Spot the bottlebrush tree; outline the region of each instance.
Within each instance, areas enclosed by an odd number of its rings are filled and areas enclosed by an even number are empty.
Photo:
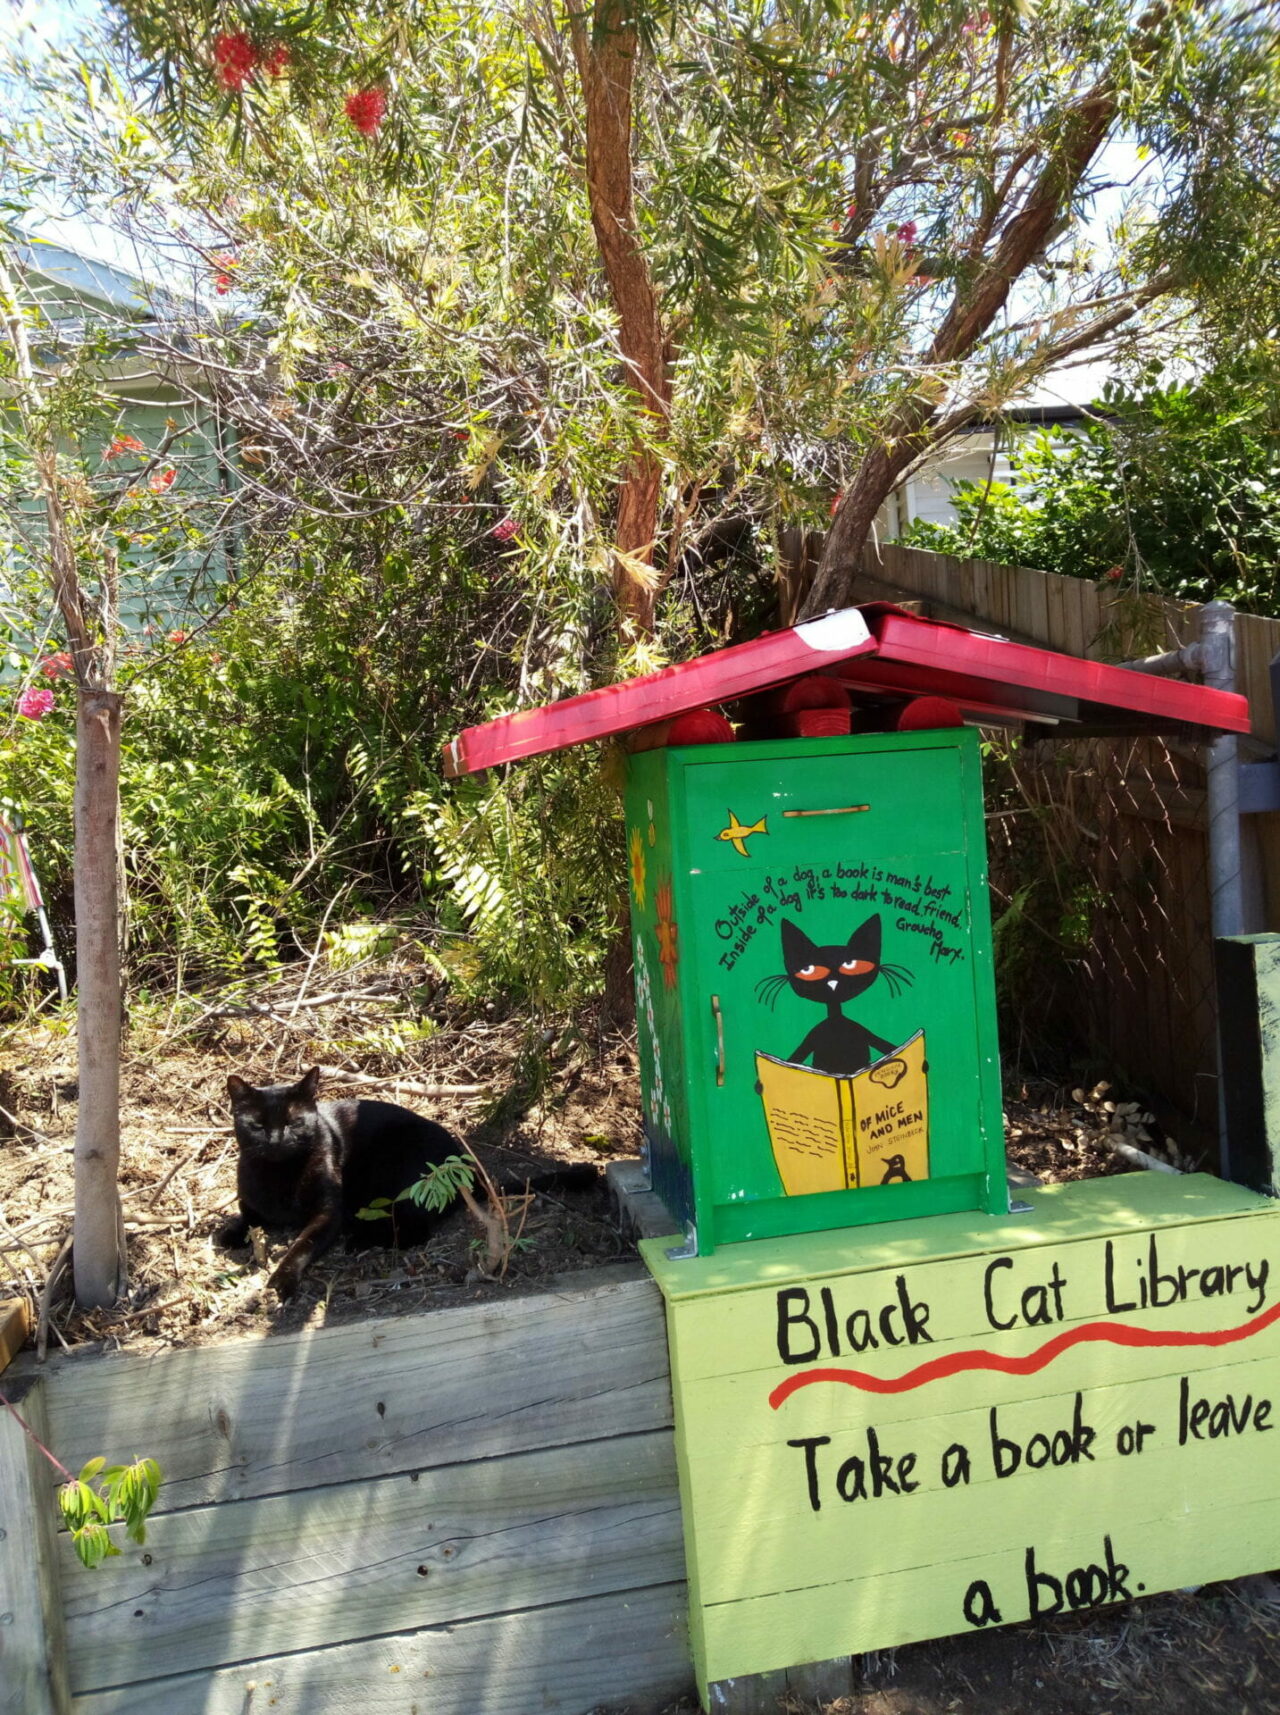
[[[832,6],[801,0],[681,7],[597,0],[585,9],[497,0],[463,9],[434,0],[334,0],[320,8],[198,0],[177,9],[121,0],[131,38],[172,133],[206,162],[221,150],[272,181],[258,232],[331,216],[336,202],[364,197],[401,210],[401,239],[367,246],[379,276],[395,250],[400,293],[478,356],[496,339],[517,368],[563,339],[589,362],[609,342],[609,423],[602,442],[609,498],[587,483],[568,507],[610,578],[627,630],[647,636],[662,594],[723,536],[726,519],[819,523],[834,491],[841,495],[807,604],[812,612],[840,601],[878,508],[906,472],[977,416],[991,417],[1054,365],[1088,356],[1186,344],[1192,317],[1226,292],[1263,338],[1277,320],[1266,237],[1275,227],[1277,77],[1270,8],[1203,8],[1185,0],[1025,3]],[[534,378],[527,410],[536,418],[553,390]]]

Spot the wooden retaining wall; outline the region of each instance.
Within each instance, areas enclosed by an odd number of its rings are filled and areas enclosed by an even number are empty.
[[[0,1704],[3,1715],[256,1715],[580,1715],[613,1705],[635,1715],[661,1709],[692,1685],[664,1316],[657,1289],[637,1265],[575,1277],[557,1290],[478,1305],[162,1353],[53,1360],[41,1372],[24,1360],[4,1382],[71,1469],[93,1456],[157,1458],[165,1479],[142,1549],[119,1536],[123,1556],[87,1573],[56,1529],[49,1471],[8,1416],[0,1412]]]

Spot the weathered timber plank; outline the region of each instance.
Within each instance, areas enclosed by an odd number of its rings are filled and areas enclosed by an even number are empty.
[[[792,1695],[818,1701],[832,1701],[853,1696],[855,1690],[853,1662],[851,1656],[842,1656],[822,1661],[804,1664],[788,1669],[786,1673],[788,1690]]]
[[[654,1715],[693,1686],[686,1631],[686,1590],[682,1582],[483,1618],[468,1623],[369,1639],[324,1650],[262,1658],[212,1672],[200,1671],[76,1697],[74,1715],[268,1715],[402,1715],[587,1715],[602,1704],[622,1704],[630,1715]]]
[[[27,1301],[21,1298],[0,1301],[0,1372],[4,1371],[24,1344],[30,1331],[30,1316]]]
[[[154,1355],[56,1361],[49,1364],[49,1413],[59,1447],[72,1467],[102,1450],[112,1457],[147,1454],[159,1460],[165,1479],[155,1513],[222,1499],[239,1499],[670,1426],[672,1420],[664,1322],[657,1289],[646,1277],[599,1286],[588,1284],[480,1305]]]
[[[113,1531],[123,1557],[112,1561],[110,1580],[78,1570],[65,1536],[61,1558],[72,1688],[76,1692],[163,1676],[175,1668],[215,1667],[259,1655],[331,1646],[373,1636],[677,1581],[683,1576],[683,1552],[672,1433],[656,1433],[465,1464],[416,1476],[402,1475],[170,1514],[153,1522],[144,1551]]]
[[[707,1708],[710,1715],[781,1715],[788,1688],[786,1671],[780,1669],[713,1681],[707,1688]]]
[[[0,1408],[0,1715],[64,1715],[70,1706],[66,1672],[60,1597],[54,1569],[53,1545],[54,1529],[53,1499],[35,1461],[45,1462],[10,1411]],[[33,1431],[47,1443],[48,1437],[39,1385],[24,1394],[19,1407]]]

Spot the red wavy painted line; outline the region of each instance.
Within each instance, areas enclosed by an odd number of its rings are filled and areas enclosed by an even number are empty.
[[[990,1370],[1021,1377],[1038,1373],[1065,1351],[1084,1342],[1101,1341],[1128,1348],[1167,1347],[1220,1347],[1250,1338],[1280,1319],[1280,1300],[1268,1310],[1236,1327],[1202,1333],[1183,1330],[1162,1331],[1108,1322],[1089,1323],[1061,1332],[1024,1357],[1010,1357],[980,1349],[955,1352],[934,1358],[896,1378],[879,1377],[854,1369],[824,1367],[802,1370],[787,1377],[769,1394],[769,1404],[776,1410],[799,1389],[821,1382],[840,1382],[875,1394],[897,1394],[965,1371]]]

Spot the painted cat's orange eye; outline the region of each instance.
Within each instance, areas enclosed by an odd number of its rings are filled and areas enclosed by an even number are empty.
[[[810,964],[798,970],[795,974],[799,979],[807,981],[818,981],[831,975],[828,967],[814,964]]]
[[[859,976],[872,971],[875,967],[873,961],[856,959],[850,962],[842,963],[839,968],[842,974]]]

